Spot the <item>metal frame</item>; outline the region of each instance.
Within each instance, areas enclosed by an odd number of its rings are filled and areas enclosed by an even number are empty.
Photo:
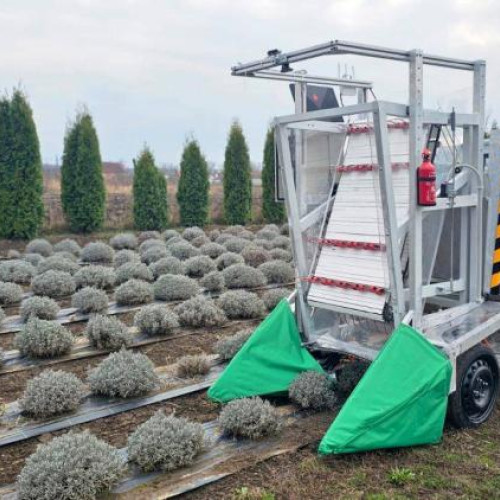
[[[313,212],[305,215],[302,200],[300,174],[305,156],[303,132],[313,130],[330,133],[338,132],[340,125],[327,121],[339,116],[364,115],[373,117],[381,198],[386,231],[386,249],[390,276],[391,302],[395,324],[405,321],[424,331],[432,325],[463,314],[472,314],[473,308],[482,307],[484,293],[488,292],[494,246],[500,185],[500,154],[490,156],[489,190],[484,193],[485,177],[483,170],[483,142],[485,111],[485,61],[479,60],[471,61],[427,54],[417,50],[398,50],[336,40],[307,48],[285,53],[274,51],[265,58],[232,67],[232,75],[272,79],[296,82],[296,108],[294,114],[278,117],[274,120],[276,138],[282,169],[295,258],[299,277],[308,275],[302,231],[318,220],[334,200],[328,200]],[[348,54],[406,62],[409,68],[409,102],[405,104],[382,101],[366,102],[366,94],[359,104],[332,109],[305,112],[305,96],[308,83],[331,85],[357,86],[362,92],[372,87],[370,82],[308,76],[304,73],[285,73],[271,70],[281,66],[282,71],[288,71],[291,64],[322,56]],[[453,118],[456,126],[464,129],[464,160],[469,173],[457,175],[453,181],[456,191],[450,199],[439,199],[436,207],[420,207],[417,203],[417,188],[412,179],[420,162],[421,150],[424,144],[424,127],[430,124],[449,125]],[[439,211],[443,214],[453,210],[461,211],[459,276],[451,276],[448,282],[426,284],[423,274],[423,223],[429,213]],[[397,225],[388,142],[387,117],[400,117],[410,121],[410,204],[408,224],[403,228],[409,232],[410,279],[408,288],[404,289],[401,270],[399,237],[401,230]],[[456,113],[423,109],[424,69],[426,65],[473,72],[472,113]],[[500,304],[498,312],[482,324],[477,324],[461,338],[449,344],[438,338],[429,339],[446,350],[454,367],[458,355],[500,328]],[[299,279],[296,296],[298,301],[305,340],[311,339],[313,325],[311,321],[312,307],[306,300],[306,287]],[[446,300],[450,308],[447,313],[424,315],[425,300]],[[372,358],[376,353],[352,349],[348,342],[343,342],[340,349],[325,339],[323,346],[326,350],[340,350]],[[294,134],[297,141],[295,182],[289,146],[289,134]],[[500,146],[500,132],[491,140]],[[483,204],[489,212],[483,224]],[[456,389],[454,380],[451,389]]]

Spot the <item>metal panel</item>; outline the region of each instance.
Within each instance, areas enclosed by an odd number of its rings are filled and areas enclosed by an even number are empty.
[[[483,279],[483,293],[489,293],[490,289],[490,284],[493,266],[493,256],[495,248],[496,232],[498,216],[500,181],[500,129],[492,129],[490,136],[490,149],[488,163],[488,170],[487,181],[488,192],[486,193],[488,200],[485,230],[484,260]]]
[[[410,278],[409,282],[410,294],[410,309],[414,310],[413,321],[413,326],[419,328],[421,322],[423,309],[422,296],[422,213],[417,204],[417,187],[416,182],[410,182],[410,207],[409,226],[410,248]],[[410,162],[410,179],[415,179],[423,141],[423,54],[418,51],[412,51],[410,60],[409,77],[410,85],[409,89],[410,107],[410,152],[409,156]]]

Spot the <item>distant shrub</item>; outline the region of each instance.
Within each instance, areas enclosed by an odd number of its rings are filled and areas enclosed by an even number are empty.
[[[116,250],[128,249],[133,250],[137,248],[138,244],[138,240],[136,236],[132,233],[121,233],[116,235],[110,239],[110,245]]]
[[[192,378],[205,375],[210,371],[211,364],[211,360],[209,356],[205,355],[187,355],[178,359],[176,366],[177,372],[177,376],[183,378]]]
[[[153,275],[151,271],[146,264],[134,262],[130,263],[126,263],[116,269],[115,273],[116,277],[116,285],[119,285],[131,279],[143,280],[144,281],[149,282],[153,281]]]
[[[270,240],[274,240],[279,234],[279,229],[276,231],[264,228],[258,231],[257,231],[256,235],[255,235],[257,239]]]
[[[237,253],[241,253],[244,248],[251,243],[247,240],[242,238],[236,237],[232,237],[227,240],[223,245],[226,249],[228,251]]]
[[[74,276],[75,282],[78,289],[89,286],[105,290],[109,290],[114,287],[116,278],[114,270],[110,267],[95,265],[90,265],[81,268]]]
[[[164,240],[167,241],[174,237],[179,237],[180,235],[178,231],[173,229],[168,229],[164,231],[162,235]]]
[[[223,246],[213,242],[203,244],[200,248],[200,251],[202,255],[206,255],[213,259],[215,259],[221,255],[226,252],[226,250]]]
[[[217,341],[214,347],[214,352],[220,356],[224,360],[229,360],[233,358],[245,343],[249,339],[252,334],[254,330],[250,328],[248,328],[239,331],[235,334],[231,336],[222,338]]]
[[[108,305],[108,296],[104,291],[93,287],[84,287],[74,294],[72,298],[71,305],[83,314],[96,313],[102,313],[107,311]]]
[[[241,253],[241,255],[244,259],[246,264],[253,267],[257,267],[265,262],[270,261],[271,257],[270,253],[266,250],[260,247],[252,245],[248,245]]]
[[[231,436],[255,439],[277,434],[280,430],[282,426],[281,420],[275,408],[267,401],[265,401],[258,397],[253,398],[246,398],[234,400],[228,403],[222,410],[218,418],[218,422],[224,434]]]
[[[205,232],[200,228],[196,226],[191,226],[193,227],[188,227],[183,231],[182,236],[185,240],[190,241],[191,241],[200,236],[205,236]]]
[[[254,293],[243,290],[227,291],[221,295],[218,300],[218,303],[229,319],[242,319],[261,318],[265,313],[265,307],[263,301]]]
[[[289,250],[291,248],[291,244],[290,239],[286,236],[282,236],[280,235],[271,241],[272,245],[272,248],[280,248],[285,250]]]
[[[226,316],[222,310],[212,300],[199,296],[190,299],[180,304],[175,308],[175,312],[178,316],[181,325],[195,327],[208,327],[219,326],[223,324],[227,321]]]
[[[54,245],[53,250],[56,252],[68,252],[76,256],[76,257],[80,256],[81,252],[81,248],[79,244],[75,240],[71,239],[64,239]]]
[[[118,287],[115,292],[115,296],[116,302],[120,305],[135,305],[144,304],[150,302],[154,299],[154,290],[151,284],[141,280],[131,279]]]
[[[209,231],[207,235],[211,241],[215,242],[215,240],[219,237],[221,233],[220,230],[216,229],[212,229],[214,230]]]
[[[333,387],[333,383],[326,374],[313,371],[306,371],[295,378],[289,388],[289,396],[292,401],[304,409],[320,410],[333,408],[336,402],[336,396]]]
[[[200,251],[195,247],[189,243],[185,241],[180,241],[170,245],[169,249],[172,255],[172,256],[176,257],[181,260],[188,260],[186,259],[200,255]]]
[[[28,243],[25,249],[25,253],[33,253],[41,255],[44,257],[50,256],[53,252],[53,248],[50,242],[45,239],[38,238],[33,240]]]
[[[191,245],[192,245],[197,248],[199,248],[203,246],[203,245],[207,245],[208,243],[212,243],[209,238],[208,238],[205,236],[198,236],[193,240],[191,241]]]
[[[225,252],[219,256],[216,260],[217,269],[222,270],[234,264],[244,264],[244,258],[240,255],[236,253],[232,252]]]
[[[55,254],[52,256],[47,258],[37,266],[37,274],[42,274],[47,271],[52,270],[64,272],[73,275],[77,273],[80,269],[80,266],[75,262],[71,260],[65,258],[61,258],[61,256]]]
[[[149,239],[160,239],[161,235],[159,231],[156,231],[152,230],[150,231],[143,231],[139,233],[138,238],[138,242],[141,243]]]
[[[229,267],[228,267],[222,271],[224,276],[225,282],[227,288],[253,288],[262,286],[266,283],[266,279],[261,270],[252,267],[244,264],[235,264]]]
[[[267,250],[272,250],[273,248],[273,242],[270,240],[255,238],[253,241],[253,245],[258,246]]]
[[[122,349],[121,351],[111,354],[106,358],[95,368],[90,371],[88,381],[91,390],[93,394],[111,397],[116,397],[127,398],[136,397],[147,393],[154,389],[159,380],[154,370],[154,365],[148,357],[140,353],[135,353]]]
[[[200,281],[200,285],[207,290],[213,292],[219,292],[223,290],[225,286],[225,282],[224,277],[222,272],[216,271],[212,271],[204,276]]]
[[[48,270],[42,274],[35,276],[32,281],[32,289],[34,294],[37,295],[47,296],[52,298],[72,295],[76,288],[75,280],[73,278],[69,273],[55,270]]]
[[[191,241],[191,244],[197,248],[199,248],[204,245],[207,244],[211,243],[211,241],[207,236],[203,235],[197,237]]]
[[[157,300],[169,301],[184,300],[188,299],[198,294],[200,290],[199,286],[196,281],[186,276],[166,274],[159,277],[157,281],[154,284],[154,295]]]
[[[273,288],[268,290],[262,295],[262,299],[268,311],[270,311],[274,309],[282,299],[286,298],[291,295],[291,291],[285,288]]]
[[[235,225],[226,226],[222,231],[224,234],[228,234],[234,236],[238,235],[240,233],[245,230],[245,226],[244,226],[240,224]]]
[[[269,231],[275,232],[276,234],[280,234],[280,228],[277,224],[273,223],[268,223],[270,224],[266,224],[262,229]]]
[[[127,263],[138,263],[142,261],[139,254],[132,250],[124,249],[116,252],[114,259],[114,267],[117,268]]]
[[[176,235],[169,238],[165,243],[166,247],[169,248],[173,245],[177,243],[182,242],[186,243],[186,239],[185,241],[180,235]]]
[[[190,465],[202,450],[204,445],[204,433],[203,426],[198,423],[193,423],[183,418],[179,418],[172,415],[166,416],[161,412],[157,412],[154,416],[139,426],[128,438],[128,453],[130,461],[137,464],[141,470],[148,472],[159,469],[165,471],[170,471],[182,467]]]
[[[26,254],[22,257],[24,261],[29,262],[32,266],[37,267],[40,263],[44,261],[45,259],[42,255],[32,253],[34,254]]]
[[[83,249],[81,255],[81,261],[88,263],[113,263],[114,252],[113,248],[106,244],[102,242],[91,242],[86,245]]]
[[[232,235],[227,233],[223,232],[214,240],[217,244],[223,245],[229,240],[234,237]]]
[[[126,465],[124,459],[117,449],[100,440],[85,430],[81,433],[70,432],[55,438],[46,444],[39,445],[37,449],[27,460],[17,479],[17,492],[20,500],[47,500],[51,499],[76,500],[93,499],[108,491],[119,482],[126,472]]]
[[[99,350],[103,350],[116,351],[132,344],[133,338],[127,326],[115,317],[97,314],[91,317],[86,326],[85,334],[88,339],[91,346]]]
[[[53,299],[46,297],[33,296],[26,299],[22,304],[20,314],[23,321],[26,322],[29,318],[34,317],[46,320],[55,320],[60,310],[59,305]]]
[[[284,223],[280,228],[280,234],[288,236],[290,233],[290,228],[288,223]]]
[[[75,256],[73,253],[65,251],[59,251],[54,253],[51,257],[51,258],[55,257],[73,262],[73,263],[77,263],[78,259],[78,256]]]
[[[19,406],[23,413],[36,418],[46,418],[52,416],[61,414],[75,410],[80,404],[85,393],[83,384],[74,374],[61,371],[46,370],[39,375],[29,380],[23,395],[19,402]]]
[[[289,264],[281,260],[274,260],[261,264],[258,269],[263,273],[268,283],[273,284],[279,284],[290,283],[295,282],[295,271],[293,267]]]
[[[336,388],[343,396],[347,396],[352,392],[359,382],[368,368],[370,363],[362,360],[355,360],[350,362],[349,362],[336,372]]]
[[[7,306],[20,302],[22,299],[23,294],[23,290],[21,286],[14,283],[0,281],[0,305]]]
[[[168,274],[184,274],[184,268],[182,262],[175,257],[171,256],[160,259],[149,266],[155,280],[159,278],[161,275]]]
[[[3,322],[4,322],[6,317],[5,313],[1,307],[0,308],[0,326],[1,326]]]
[[[255,237],[254,233],[251,232],[251,231],[244,229],[246,230],[243,230],[237,234],[238,237],[247,240],[252,241]]]
[[[141,255],[141,261],[148,265],[158,261],[159,260],[170,256],[170,252],[163,246],[154,246],[144,251]]]
[[[273,260],[282,260],[286,262],[290,262],[294,259],[290,251],[279,248],[274,248],[269,251],[270,255]]]
[[[139,252],[141,255],[147,251],[154,247],[157,247],[166,248],[165,241],[164,243],[161,239],[155,238],[152,238],[145,240],[140,244],[139,248]]]
[[[6,254],[8,259],[19,259],[22,257],[21,252],[15,249],[9,249]],[[31,255],[38,255],[36,254],[28,254]]]
[[[48,358],[60,356],[69,352],[73,343],[73,336],[68,330],[58,323],[54,321],[48,321],[35,318],[31,318],[15,336],[15,344],[22,356],[27,356],[31,358]]]
[[[17,283],[18,284],[29,284],[36,271],[35,267],[27,261],[21,260],[12,260],[8,261],[0,262],[0,281]]]
[[[135,314],[134,321],[134,325],[139,329],[141,333],[149,336],[166,335],[171,334],[173,329],[179,327],[179,321],[177,315],[169,310],[165,306],[159,305],[150,305],[142,308]]]
[[[216,269],[216,265],[211,258],[205,255],[201,255],[199,256],[193,257],[186,260],[184,264],[184,270],[186,275],[194,278],[198,277],[202,277],[206,274]]]

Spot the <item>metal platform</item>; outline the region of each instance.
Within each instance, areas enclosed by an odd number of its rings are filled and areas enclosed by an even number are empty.
[[[500,328],[500,303],[487,301],[480,304],[469,304],[431,314],[424,317],[423,332],[431,342],[456,356],[465,351],[474,345],[495,334],[495,343],[499,338],[498,332]]]

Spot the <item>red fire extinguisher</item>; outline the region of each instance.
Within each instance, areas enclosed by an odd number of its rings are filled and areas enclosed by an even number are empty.
[[[429,149],[425,148],[422,152],[423,163],[417,168],[417,183],[418,205],[423,206],[432,206],[436,205],[436,167],[430,162],[431,153]]]

